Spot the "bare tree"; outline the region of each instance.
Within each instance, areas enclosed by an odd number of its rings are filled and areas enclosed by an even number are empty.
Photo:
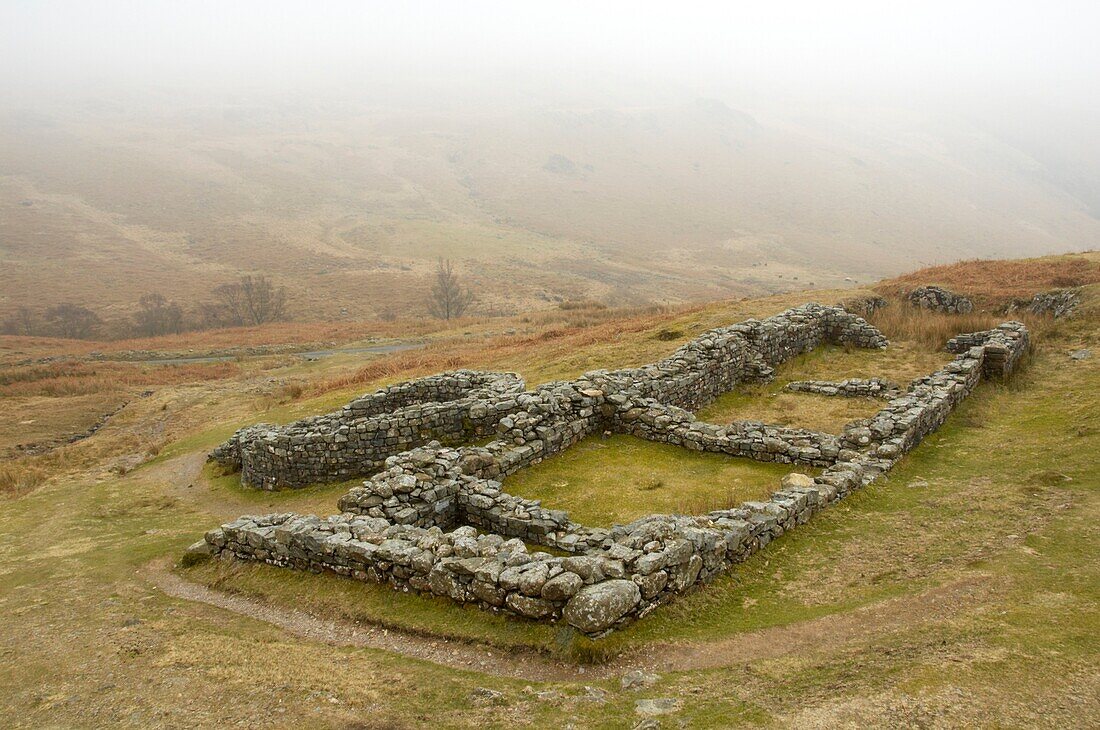
[[[149,293],[142,296],[139,301],[140,309],[135,316],[135,325],[138,333],[145,336],[157,336],[167,334],[175,334],[181,332],[183,327],[183,312],[180,306],[174,302],[170,302],[158,293]]]
[[[89,339],[96,333],[102,323],[99,317],[94,312],[83,306],[71,303],[64,303],[48,308],[45,315],[47,327],[55,336],[73,339]]]
[[[447,320],[462,316],[474,300],[474,295],[472,291],[463,287],[454,271],[450,260],[439,259],[434,282],[431,288],[428,306],[429,313],[434,317]]]
[[[255,276],[243,276],[238,282],[222,285],[214,289],[215,302],[203,307],[204,316],[208,321],[224,326],[234,326],[257,325],[281,320],[286,317],[286,287],[276,287],[265,275]]]
[[[19,306],[4,322],[0,332],[9,335],[39,335],[43,333],[43,325],[38,314],[26,306]]]

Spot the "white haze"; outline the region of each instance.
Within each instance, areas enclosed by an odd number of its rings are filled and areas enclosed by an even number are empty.
[[[324,2],[172,0],[94,1],[8,0],[0,6],[0,54],[6,86],[28,88],[42,85],[184,83],[225,88],[335,87],[367,81],[434,82],[445,79],[474,86],[500,81],[519,86],[529,76],[545,82],[565,73],[569,85],[605,87],[619,80],[681,84],[706,94],[725,88],[749,88],[760,94],[869,97],[958,99],[961,95],[1009,95],[1031,102],[1094,105],[1100,68],[1100,5],[1089,1],[1017,2],[776,2],[766,3],[616,2]]]
[[[658,281],[676,280],[690,298],[736,293],[752,256],[794,267],[824,283],[885,275],[918,265],[971,256],[1012,256],[1094,248],[1100,232],[1100,4],[1094,1],[908,2],[373,2],[256,0],[0,1],[0,180],[12,205],[50,195],[72,196],[171,239],[228,241],[265,206],[280,220],[251,234],[262,241],[292,225],[302,240],[321,237],[331,221],[364,214],[362,200],[371,197],[371,252],[379,251],[377,230],[397,230],[393,240],[419,241],[404,204],[422,206],[447,225],[444,240],[473,220],[510,246],[530,233],[574,248],[562,257],[626,267],[619,281],[598,280],[580,294],[625,290],[644,297]],[[0,230],[12,251],[31,250],[46,208],[27,207],[25,221]],[[133,188],[96,186],[93,171],[117,164],[112,182],[134,180]],[[160,178],[182,181],[159,199],[134,202]],[[36,292],[35,261],[25,260],[26,271],[10,278]],[[221,217],[190,203],[204,195],[226,207]],[[622,253],[632,245],[654,252],[641,265]],[[500,277],[533,282],[545,264],[528,262],[536,271]],[[699,261],[718,267],[709,279],[696,273]],[[430,262],[439,251],[428,248],[410,255]],[[555,282],[531,284],[565,296]],[[475,266],[500,261],[490,250]],[[417,191],[408,201],[386,190]],[[174,256],[196,256],[181,243]],[[568,175],[551,168],[560,155]],[[0,307],[23,296],[16,289]],[[696,277],[712,289],[694,290]]]

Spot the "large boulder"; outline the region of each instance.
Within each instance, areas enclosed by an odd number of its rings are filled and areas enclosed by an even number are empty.
[[[794,487],[803,488],[809,488],[816,485],[813,478],[805,474],[794,472],[784,476],[781,480],[781,486],[784,488],[790,488]]]
[[[634,608],[641,601],[641,594],[637,585],[629,580],[616,579],[602,582],[584,587],[567,603],[562,616],[571,625],[586,633],[599,633],[611,627]]]

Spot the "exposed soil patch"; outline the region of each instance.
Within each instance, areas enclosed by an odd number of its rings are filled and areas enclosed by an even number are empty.
[[[147,565],[142,575],[169,596],[208,604],[276,626],[297,636],[332,645],[379,649],[453,668],[533,681],[579,681],[613,677],[636,668],[664,673],[740,665],[750,656],[754,661],[838,649],[845,646],[873,641],[875,636],[927,622],[937,622],[988,599],[997,586],[985,575],[970,576],[917,595],[891,599],[842,614],[749,632],[711,643],[654,644],[595,666],[584,666],[554,659],[534,651],[516,648],[507,651],[440,637],[430,637],[343,620],[320,618],[302,611],[270,605],[249,597],[210,589],[187,580],[171,572],[166,558]]]
[[[497,676],[525,679],[531,681],[568,681],[612,675],[612,665],[595,668],[581,667],[551,660],[532,651],[514,650],[506,651],[449,640],[428,638],[402,632],[337,620],[322,619],[303,612],[271,606],[250,598],[213,590],[186,580],[168,571],[168,560],[160,560],[147,566],[143,572],[144,576],[166,594],[178,598],[204,603],[271,624],[299,637],[332,645],[380,649],[456,669],[478,671]]]

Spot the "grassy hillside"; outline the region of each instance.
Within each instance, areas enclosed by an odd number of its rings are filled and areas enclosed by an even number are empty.
[[[361,361],[348,356],[315,362],[244,357],[230,373],[141,384],[154,393],[134,401],[92,437],[31,460],[5,460],[0,467],[39,470],[39,479],[0,500],[0,613],[0,719],[7,726],[207,726],[260,721],[282,727],[504,727],[557,725],[632,728],[638,699],[670,698],[675,708],[661,726],[1084,726],[1099,717],[1100,564],[1095,557],[1100,519],[1100,356],[1074,361],[1068,354],[1085,346],[1100,354],[1100,291],[1092,284],[1078,318],[1055,323],[1035,319],[1036,348],[1025,368],[1006,385],[983,384],[949,421],[884,479],[790,533],[717,582],[678,600],[602,642],[584,642],[554,629],[328,576],[304,575],[261,566],[201,566],[173,572],[170,565],[207,527],[245,512],[331,510],[346,484],[273,494],[250,491],[203,468],[204,452],[239,425],[262,420],[279,422],[326,410],[377,384],[457,365],[518,370],[532,382],[574,375],[589,368],[651,361],[707,327],[773,312],[807,297],[789,296],[709,305],[570,327],[532,323],[532,333],[471,342],[457,333],[427,350]],[[651,492],[654,506],[685,472],[666,456],[640,453],[628,464],[579,458],[544,462],[544,482],[581,508],[602,509],[598,499],[651,477],[668,482]],[[899,348],[881,365],[888,374],[931,364],[949,319],[928,317],[922,330],[896,316],[881,321]],[[639,666],[659,675],[653,686],[626,691],[618,677]],[[597,476],[597,499],[569,495],[552,469],[571,483]],[[826,357],[805,359],[795,374],[862,366]],[[702,478],[733,485],[746,474],[707,471]],[[72,396],[57,394],[58,415]]]
[[[383,313],[422,314],[430,270],[438,257],[451,257],[479,295],[479,315],[544,309],[563,299],[595,298],[612,305],[706,300],[872,280],[930,262],[1080,249],[1096,244],[1100,224],[1081,202],[1033,172],[1042,167],[1011,146],[974,131],[944,128],[927,119],[881,119],[868,109],[858,122],[754,116],[707,99],[614,110],[560,107],[459,109],[433,115],[353,102],[296,106],[269,100],[200,107],[162,98],[149,105],[129,98],[125,114],[110,103],[12,109],[0,115],[0,316],[22,304],[40,306],[72,299],[106,316],[123,316],[150,290],[187,304],[203,300],[213,287],[245,273],[266,272],[290,288],[298,320],[372,319]]]

